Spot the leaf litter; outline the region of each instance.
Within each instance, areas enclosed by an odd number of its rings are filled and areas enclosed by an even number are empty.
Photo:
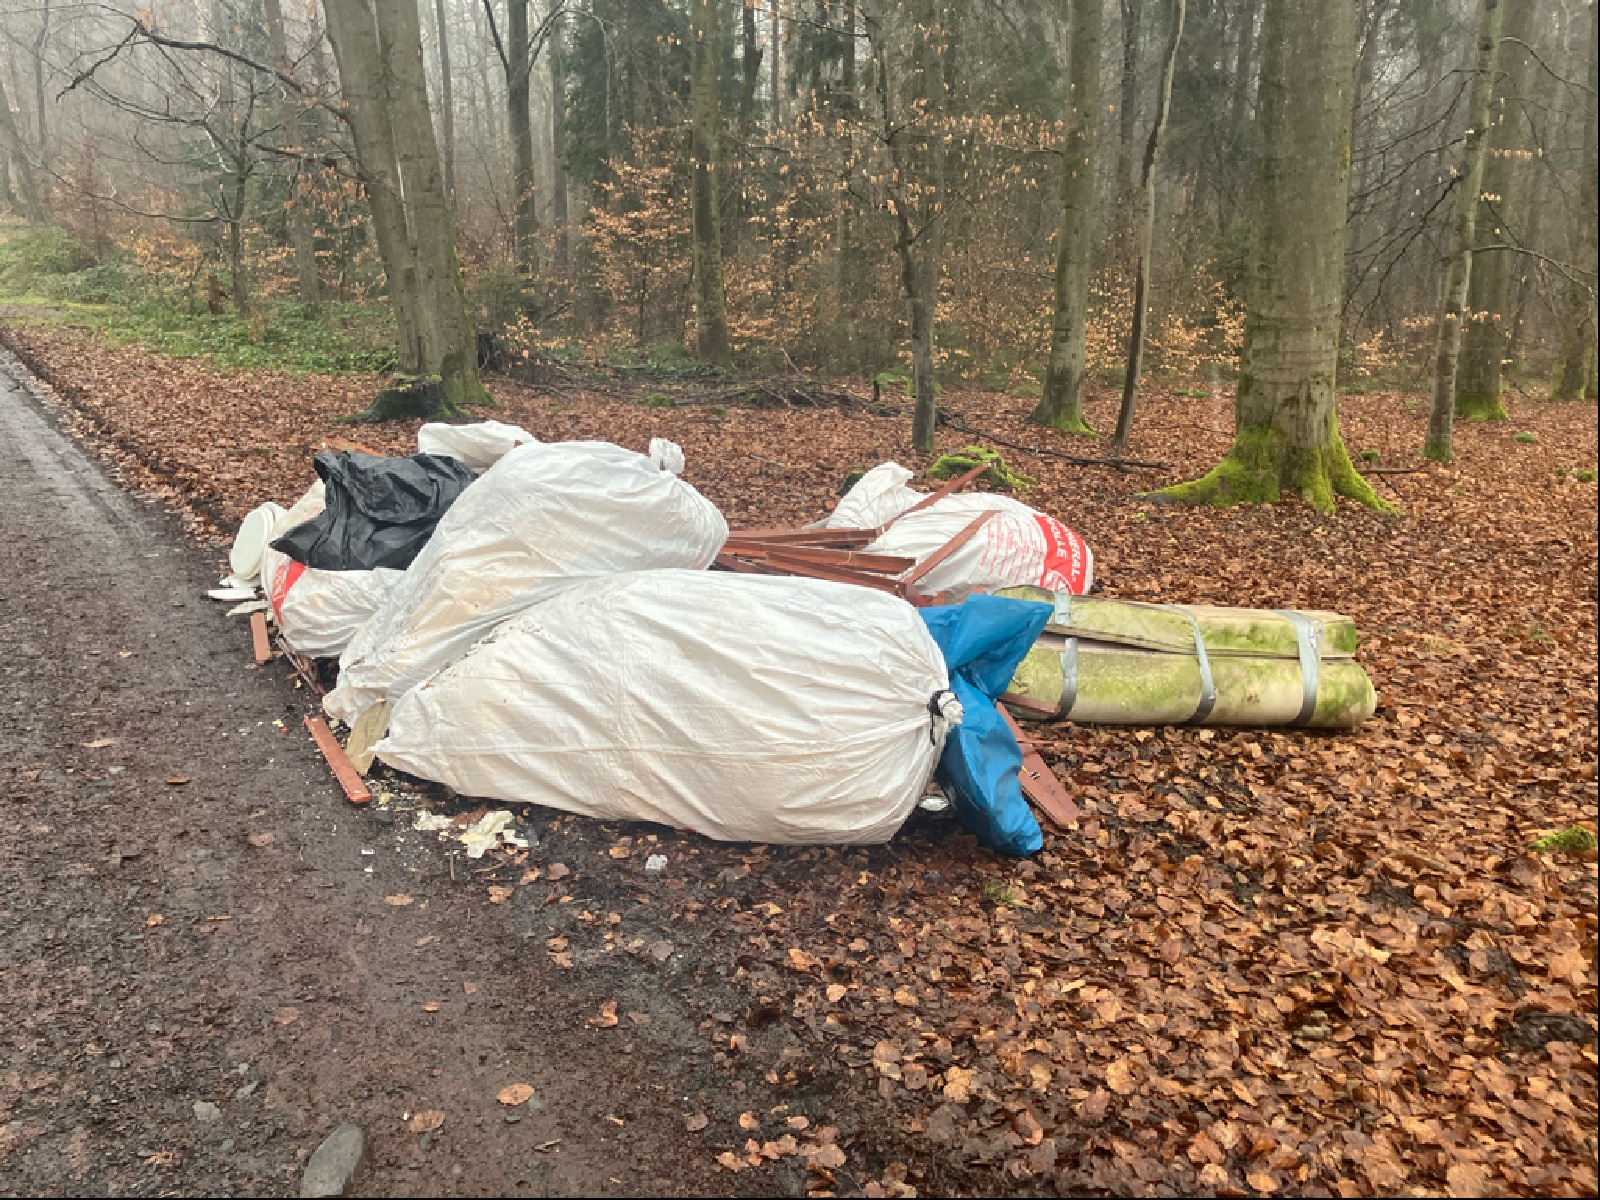
[[[1596,861],[1575,827],[1593,834],[1596,805],[1596,491],[1574,475],[1597,459],[1594,407],[1512,400],[1524,445],[1503,425],[1459,425],[1454,466],[1419,464],[1423,417],[1394,392],[1340,398],[1344,441],[1419,471],[1374,479],[1404,510],[1398,520],[1343,506],[1334,521],[1300,507],[1162,510],[1138,493],[1206,470],[1228,445],[1228,400],[1180,397],[1156,385],[1129,452],[1172,469],[1124,474],[1017,456],[1037,484],[1027,501],[1071,524],[1094,546],[1106,594],[1133,599],[1340,610],[1357,619],[1381,708],[1359,733],[1331,737],[1284,730],[1032,728],[1042,751],[1086,816],[1028,863],[990,857],[950,825],[916,819],[888,848],[764,850],[659,834],[675,875],[616,924],[578,912],[545,945],[555,966],[573,969],[671,937],[703,960],[734,963],[725,992],[748,996],[746,1014],[704,1013],[711,1070],[784,1088],[825,1086],[832,1112],[877,1115],[722,1151],[722,1167],[748,1171],[794,1156],[825,1191],[848,1161],[864,1193],[1059,1188],[1113,1192],[1581,1194],[1596,1190]],[[10,335],[25,358],[69,401],[69,418],[134,484],[175,504],[198,535],[215,539],[261,500],[290,501],[305,486],[315,448],[373,393],[374,379],[231,372],[101,345],[86,331],[39,327]],[[692,481],[740,528],[812,521],[830,508],[843,475],[892,457],[917,470],[934,460],[908,449],[906,420],[830,409],[648,408],[597,391],[555,398],[495,380],[496,416],[550,440],[597,437],[642,449],[652,435],[681,443]],[[570,900],[588,875],[615,874],[615,888],[644,886],[638,858],[608,855],[628,828],[552,816],[537,830],[548,856],[523,874]],[[952,388],[946,406],[1007,440],[1081,455],[1085,444],[1028,426],[1026,400]],[[362,441],[391,454],[413,450],[416,421],[362,429]],[[1091,395],[1090,421],[1109,423],[1116,397]],[[697,1112],[686,1126],[736,1129],[734,1119]],[[627,1003],[667,999],[648,976]],[[958,451],[972,435],[942,430],[938,452]],[[618,1001],[609,999],[592,1025],[615,1025]]]

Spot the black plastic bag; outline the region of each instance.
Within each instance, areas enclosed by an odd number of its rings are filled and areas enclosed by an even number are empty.
[[[353,451],[336,453],[325,451],[316,455],[315,467],[326,488],[326,509],[315,518],[295,527],[271,543],[272,548],[313,569],[338,571],[382,568],[405,569],[425,545],[442,515],[477,476],[466,464],[450,456],[420,453],[405,457],[383,457]]]

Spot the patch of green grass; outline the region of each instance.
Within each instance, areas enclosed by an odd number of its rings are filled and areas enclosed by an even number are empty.
[[[708,411],[712,416],[720,418],[726,417],[728,410],[726,405],[716,404],[709,406]]]
[[[1011,394],[1018,398],[1025,399],[1040,399],[1043,394],[1043,388],[1040,382],[1031,378],[1023,381],[1011,389]]]
[[[1020,901],[1008,885],[994,882],[987,882],[982,885],[982,892],[985,898],[998,907],[1014,908],[1019,906]]]
[[[1554,644],[1554,638],[1540,627],[1536,626],[1528,626],[1525,631],[1526,635],[1534,640],[1549,644]]]
[[[674,402],[671,397],[659,392],[652,392],[643,398],[642,402],[644,406],[651,408],[674,408]]]
[[[1567,829],[1541,837],[1529,844],[1529,849],[1541,853],[1585,854],[1597,850],[1597,840],[1594,833],[1580,825],[1571,825]]]
[[[101,323],[113,344],[135,343],[171,357],[205,357],[226,368],[279,369],[304,373],[387,370],[394,365],[393,330],[386,306],[363,304],[327,306],[317,312],[297,304],[282,305],[248,318],[234,313],[215,314],[190,312],[172,305],[150,301],[108,315]]]
[[[1369,462],[1376,462],[1380,460],[1381,454],[1378,450],[1372,449],[1364,449],[1359,452],[1359,457],[1362,461]]]
[[[1579,482],[1586,483],[1594,483],[1598,477],[1596,471],[1584,469],[1575,472],[1575,477]]]
[[[1408,400],[1403,403],[1402,407],[1404,412],[1413,412],[1418,411],[1421,407],[1421,402],[1416,400]]]
[[[1526,444],[1536,444],[1538,440],[1537,435],[1530,431],[1523,431],[1515,434],[1513,440],[1519,443]]]

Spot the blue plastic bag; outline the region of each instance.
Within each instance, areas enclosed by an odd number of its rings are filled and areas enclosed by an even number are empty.
[[[1042,832],[1020,789],[1021,751],[1013,734],[995,708],[995,700],[1006,690],[1015,671],[1054,612],[1051,605],[977,593],[958,606],[935,606],[918,610],[944,657],[952,689],[964,708],[964,719],[946,740],[935,779],[954,803],[957,816],[985,847],[999,853],[1025,857],[1042,849]]]

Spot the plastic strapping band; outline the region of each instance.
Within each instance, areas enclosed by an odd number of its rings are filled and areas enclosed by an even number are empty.
[[[1199,724],[1205,721],[1212,711],[1217,697],[1210,661],[1197,617],[1190,610],[1173,607],[1187,617],[1192,627],[1196,654],[1200,673],[1201,694],[1195,711],[1186,723]]]
[[[1077,700],[1078,682],[1078,638],[1070,637],[1065,640],[1065,645],[1059,656],[1063,672],[1063,687],[1060,702],[1059,719],[1068,719]]]
[[[1300,710],[1292,725],[1301,726],[1307,724],[1315,713],[1319,688],[1320,658],[1320,629],[1316,622],[1301,612],[1290,610],[1275,610],[1290,621],[1295,627],[1298,653],[1303,685],[1303,698]]]

